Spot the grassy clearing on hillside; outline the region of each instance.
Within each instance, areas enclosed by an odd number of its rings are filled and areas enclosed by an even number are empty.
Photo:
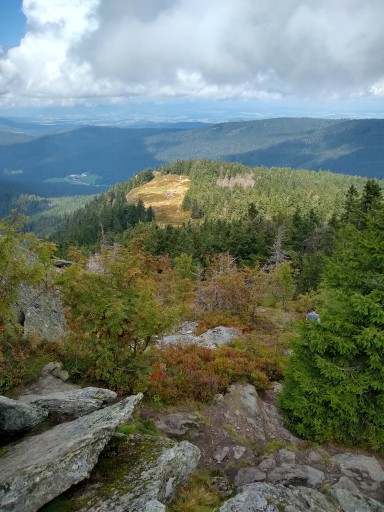
[[[187,176],[169,174],[165,175],[156,172],[155,178],[151,181],[137,188],[131,190],[127,196],[127,200],[135,203],[142,200],[146,209],[151,205],[155,213],[156,222],[160,225],[171,224],[175,226],[181,225],[182,223],[190,218],[190,212],[184,211],[181,208],[184,197],[190,186],[190,180]]]

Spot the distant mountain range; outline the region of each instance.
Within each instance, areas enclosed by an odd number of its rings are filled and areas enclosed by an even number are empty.
[[[0,187],[3,178],[21,189],[26,189],[40,195],[63,195],[94,194],[102,191],[114,184],[124,181],[146,168],[152,168],[181,159],[208,159],[242,163],[251,166],[284,167],[318,170],[329,170],[333,172],[381,179],[384,175],[384,119],[344,120],[305,118],[282,118],[214,124],[201,127],[194,125],[161,125],[148,128],[77,127],[66,125],[43,125],[10,121],[0,117]]]

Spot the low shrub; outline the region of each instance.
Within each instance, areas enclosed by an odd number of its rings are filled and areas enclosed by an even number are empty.
[[[275,349],[262,348],[257,355],[250,354],[248,350],[225,346],[215,349],[211,349],[194,344],[190,345],[171,345],[161,348],[153,349],[151,354],[152,362],[152,372],[149,378],[146,393],[150,399],[167,404],[172,404],[178,401],[190,399],[203,402],[211,400],[215,394],[224,392],[229,385],[236,382],[247,382],[254,385],[259,391],[268,388],[271,378],[275,380],[282,377],[283,366],[281,358]]]

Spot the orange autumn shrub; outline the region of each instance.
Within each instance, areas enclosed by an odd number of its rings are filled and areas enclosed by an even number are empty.
[[[224,390],[229,383],[226,378],[209,371],[208,364],[212,360],[214,355],[212,350],[205,347],[200,347],[197,345],[190,345],[186,346],[178,345],[173,345],[158,349],[153,350],[153,357],[152,372],[148,382],[147,395],[151,398],[169,404],[182,400],[193,399],[191,400],[205,401],[210,400],[215,394]]]
[[[236,382],[247,382],[253,385],[259,390],[268,389],[270,381],[270,375],[274,378],[282,375],[282,366],[274,350],[270,355],[264,347],[264,357],[252,357],[246,350],[225,346],[215,349],[211,349],[194,344],[189,345],[171,345],[161,348],[154,348],[151,355],[152,361],[152,370],[147,383],[147,396],[151,399],[159,401],[165,404],[172,404],[182,400],[194,400],[204,402],[211,400],[218,393],[224,393],[229,385]]]

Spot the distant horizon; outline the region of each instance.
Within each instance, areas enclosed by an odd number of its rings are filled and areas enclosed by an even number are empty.
[[[140,102],[115,105],[108,104],[65,107],[57,106],[35,107],[0,108],[0,117],[17,120],[40,123],[89,124],[119,126],[134,126],[138,124],[150,124],[195,123],[210,124],[247,121],[277,118],[359,119],[384,119],[384,110],[374,101],[370,101],[363,104],[352,101],[345,101],[340,108],[336,110],[328,103],[293,102],[289,104],[282,105],[278,102],[266,103],[236,100],[219,102],[201,101],[175,102]]]

